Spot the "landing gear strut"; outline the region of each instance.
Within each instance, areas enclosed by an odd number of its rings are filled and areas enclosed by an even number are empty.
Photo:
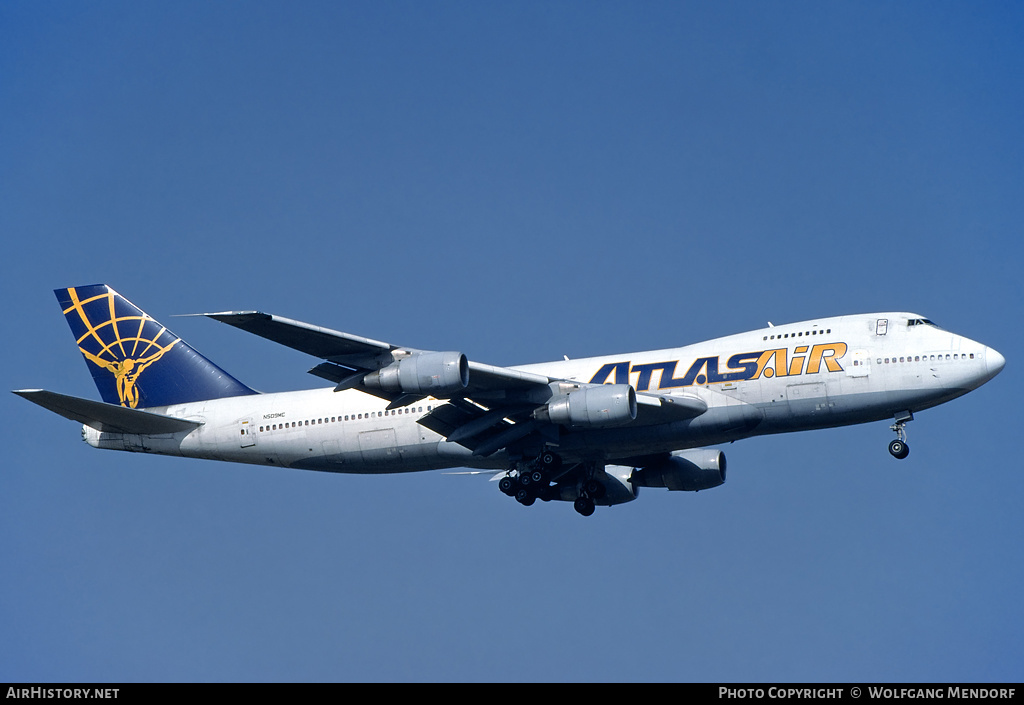
[[[593,469],[592,465],[588,470],[589,477],[583,481],[579,489],[579,495],[574,502],[574,507],[577,512],[584,516],[589,516],[593,514],[595,510],[595,499],[602,499],[606,494],[606,488],[601,482],[592,476]]]
[[[907,411],[896,414],[895,423],[889,428],[896,433],[898,437],[889,444],[888,448],[891,455],[898,459],[905,459],[909,454],[910,450],[907,444],[905,426],[907,422],[913,420],[913,416],[911,412]]]

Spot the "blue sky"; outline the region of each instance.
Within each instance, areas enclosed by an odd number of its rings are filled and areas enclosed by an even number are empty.
[[[464,352],[472,359],[502,365],[674,346],[775,323],[843,313],[909,309],[1001,351],[1009,362],[1000,377],[967,397],[919,415],[908,428],[912,456],[899,464],[886,453],[886,423],[744,441],[727,447],[729,482],[701,494],[643,491],[638,501],[582,518],[561,502],[522,508],[484,480],[433,473],[372,477],[335,475],[98,451],[82,444],[77,426],[9,394],[0,398],[5,426],[0,501],[0,681],[521,681],[1019,681],[1024,678],[1021,429],[1019,236],[1024,214],[1024,8],[1018,3],[470,3],[93,3],[13,1],[0,4],[0,222],[4,300],[2,360],[7,389],[38,387],[91,398],[98,396],[50,290],[107,282],[247,384],[267,392],[316,386],[311,359],[211,321],[171,314],[255,308],[399,344]]]

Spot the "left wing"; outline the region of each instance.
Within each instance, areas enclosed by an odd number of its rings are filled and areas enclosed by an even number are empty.
[[[473,450],[475,455],[486,456],[534,437],[557,444],[559,435],[574,426],[644,424],[697,417],[707,409],[707,403],[694,396],[637,394],[629,385],[590,385],[514,369],[470,361],[462,353],[425,351],[396,345],[256,311],[196,314],[214,319],[324,360],[308,372],[335,383],[335,390],[356,389],[389,400],[389,408],[407,405],[429,396],[450,401],[419,420],[421,424],[450,440]]]
[[[466,361],[468,381],[462,386],[424,383],[404,386],[400,379],[393,385],[386,381],[381,387],[365,383],[367,375],[423,354],[461,357],[459,353],[436,353],[392,345],[384,342],[329,329],[262,312],[251,311],[200,314],[327,361],[308,372],[339,384],[338,390],[359,387],[364,391],[388,398],[395,397],[394,391],[421,390],[436,396],[431,389],[441,394],[456,393],[460,396],[483,395],[514,391],[524,392],[542,390],[553,381],[550,377],[474,362]],[[424,368],[424,372],[434,371]]]

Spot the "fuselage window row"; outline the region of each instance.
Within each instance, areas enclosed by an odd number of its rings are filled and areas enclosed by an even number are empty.
[[[916,362],[925,361],[925,362],[949,360],[959,361],[974,360],[976,354],[950,354],[946,353],[944,357],[940,354],[909,356],[876,358],[876,364],[891,364],[909,362]],[[856,366],[864,364],[856,360],[852,363]]]
[[[763,340],[767,340],[784,339],[815,335],[822,334],[822,335],[831,334],[831,329],[828,329],[820,331],[816,330],[807,331],[803,331],[795,333],[791,333],[772,335],[763,337]]]
[[[281,430],[303,426],[316,425],[326,423],[335,423],[345,421],[350,421],[361,420],[386,416],[388,411],[379,412],[366,412],[341,416],[327,418],[327,417],[296,422],[259,426],[259,431],[263,432]],[[402,414],[423,413],[424,407],[412,407],[395,410],[391,410],[390,415]],[[432,406],[426,406],[428,412],[432,410]]]

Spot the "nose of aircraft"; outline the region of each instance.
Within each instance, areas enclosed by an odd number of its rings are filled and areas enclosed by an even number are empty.
[[[993,377],[999,373],[1003,368],[1005,364],[1005,358],[997,351],[991,348],[986,348],[986,366],[989,378]]]

